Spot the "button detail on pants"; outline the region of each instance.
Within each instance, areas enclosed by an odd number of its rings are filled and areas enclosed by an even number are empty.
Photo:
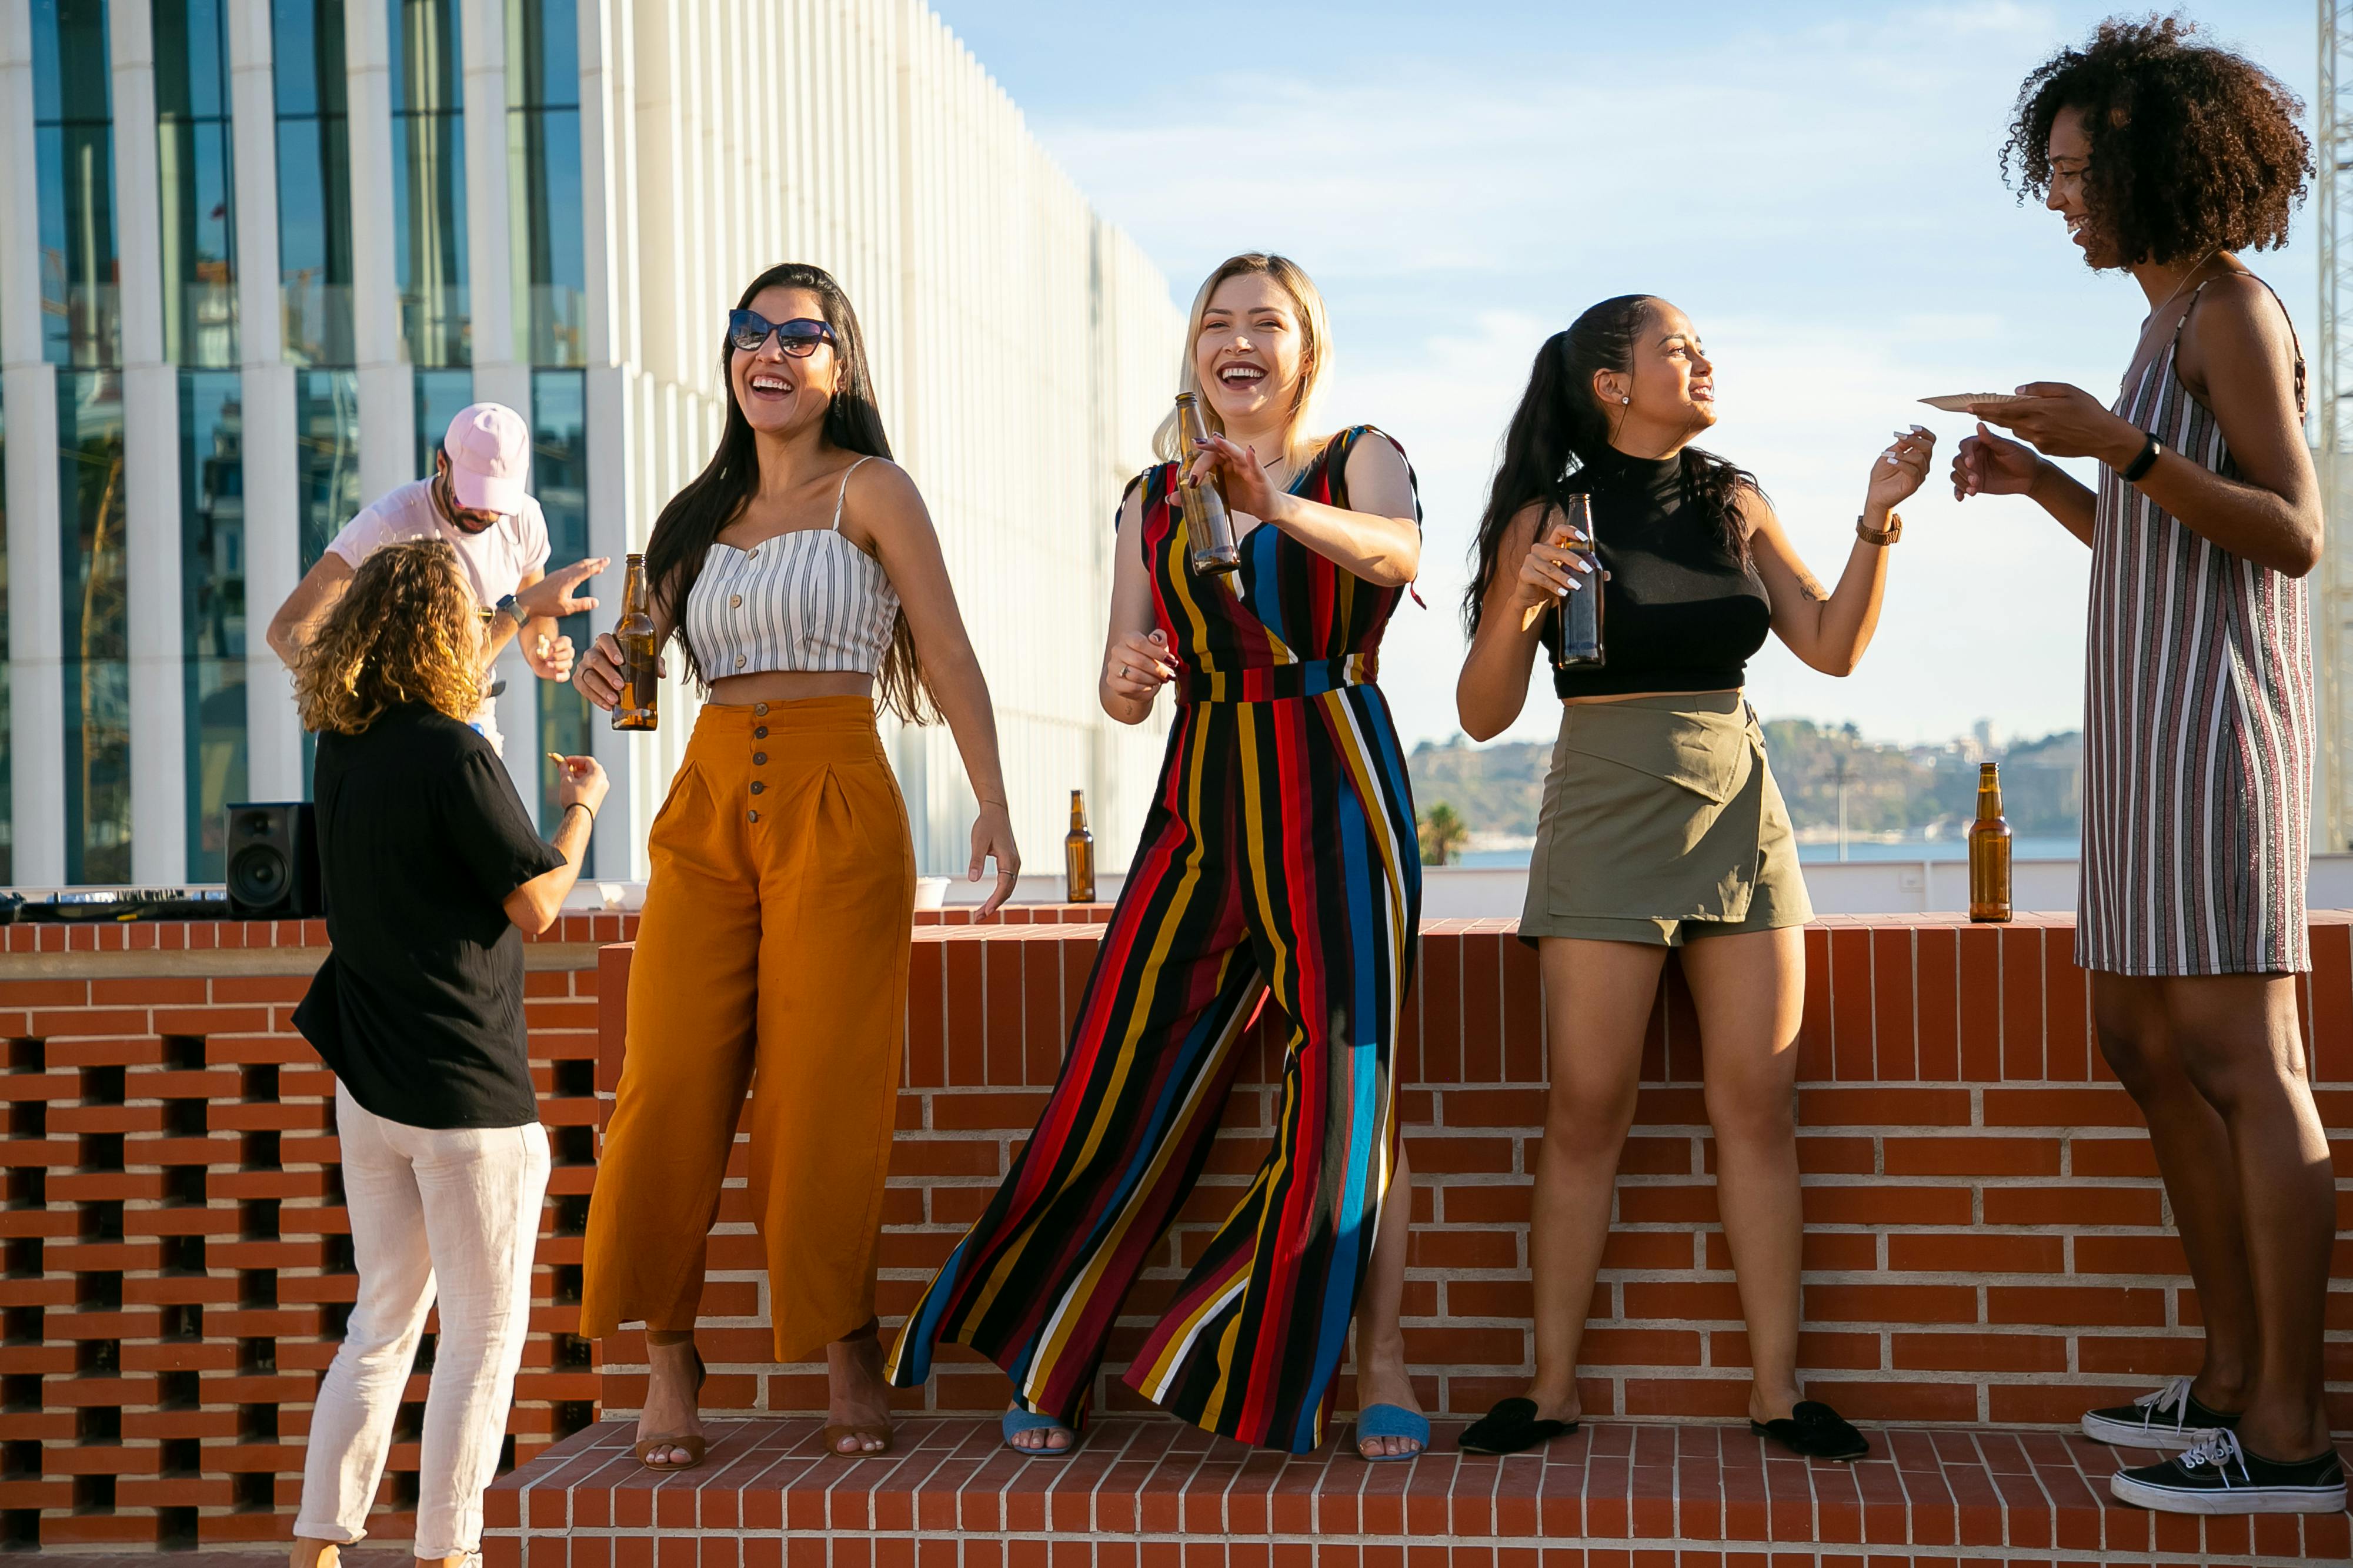
[[[750,793],[756,795],[764,793],[765,785],[764,782],[754,780],[750,786]]]
[[[768,712],[768,704],[765,702],[754,703],[754,710],[755,717],[765,717]]]
[[[769,761],[765,752],[755,752],[752,760],[755,765],[764,765]]]
[[[757,823],[759,819],[759,815],[755,808],[747,812],[747,820],[752,823]]]
[[[765,740],[768,734],[768,729],[764,725],[755,728],[754,734],[754,740]]]

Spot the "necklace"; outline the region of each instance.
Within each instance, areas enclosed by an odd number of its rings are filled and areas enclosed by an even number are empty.
[[[2167,297],[2151,310],[2144,323],[2145,328],[2176,298],[2202,268],[2218,254],[2219,250],[2210,250],[2200,257],[2185,273]]]

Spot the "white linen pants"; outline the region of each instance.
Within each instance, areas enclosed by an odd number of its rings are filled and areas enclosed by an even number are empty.
[[[381,1119],[360,1106],[339,1082],[336,1103],[343,1176],[360,1287],[345,1335],[318,1394],[309,1436],[297,1537],[348,1544],[363,1539],[421,1331],[438,1294],[440,1326],[424,1413],[414,1554],[428,1560],[480,1551],[483,1490],[494,1478],[529,1321],[531,1268],[551,1161],[544,1128],[536,1123],[500,1129],[421,1129]]]

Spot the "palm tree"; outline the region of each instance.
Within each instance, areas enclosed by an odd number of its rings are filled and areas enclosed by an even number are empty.
[[[1469,837],[1469,828],[1459,814],[1447,803],[1440,801],[1432,804],[1423,815],[1419,825],[1419,837],[1421,859],[1426,866],[1444,866],[1462,848]]]

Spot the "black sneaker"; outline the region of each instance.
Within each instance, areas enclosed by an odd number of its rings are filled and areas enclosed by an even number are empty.
[[[2209,1515],[2341,1512],[2347,1505],[2347,1486],[2342,1462],[2334,1449],[2309,1459],[2283,1463],[2246,1452],[2230,1429],[2217,1429],[2197,1434],[2196,1443],[2174,1458],[2153,1465],[2118,1471],[2111,1479],[2111,1493],[2120,1501],[2160,1511]]]
[[[2187,1449],[2204,1431],[2219,1428],[2235,1429],[2241,1416],[2212,1410],[2191,1395],[2192,1378],[2178,1377],[2160,1389],[2137,1398],[2128,1405],[2091,1410],[2082,1417],[2082,1429],[2086,1436],[2100,1443],[2170,1450]]]

